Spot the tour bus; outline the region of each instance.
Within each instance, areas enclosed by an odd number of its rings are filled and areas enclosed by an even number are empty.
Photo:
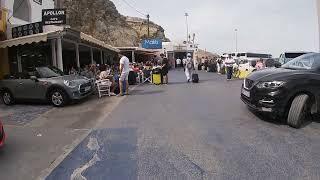
[[[253,53],[237,53],[236,56],[238,59],[243,60],[248,60],[248,61],[260,59],[267,59],[272,58],[272,55],[270,54]]]

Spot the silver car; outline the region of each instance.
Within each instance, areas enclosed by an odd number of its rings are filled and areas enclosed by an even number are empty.
[[[93,91],[94,84],[91,80],[87,78],[82,76],[72,75],[63,75],[62,71],[54,67],[38,67],[30,70],[26,73],[20,73],[12,76],[8,76],[3,80],[0,81],[0,89],[1,97],[5,105],[10,105],[14,104],[18,100],[38,100],[48,101],[57,107],[61,107],[67,104],[73,100],[79,100],[84,98],[90,95]]]

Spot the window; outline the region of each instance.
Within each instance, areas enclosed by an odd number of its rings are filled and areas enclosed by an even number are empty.
[[[27,21],[29,22],[30,20],[30,8],[29,1],[25,0],[14,0],[13,15],[13,17],[18,18],[22,20]]]
[[[294,69],[311,69],[316,67],[315,59],[318,59],[319,54],[308,54],[296,58],[282,66],[283,68]]]
[[[247,57],[258,58],[271,58],[271,55],[267,54],[261,54],[251,53],[247,53]]]
[[[285,58],[295,58],[303,55],[307,53],[285,53]]]

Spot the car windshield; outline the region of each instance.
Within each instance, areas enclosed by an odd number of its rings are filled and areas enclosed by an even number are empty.
[[[290,61],[282,66],[282,68],[290,69],[294,69],[298,70],[300,69],[307,70],[312,69],[315,65],[315,59],[316,55],[314,54],[308,54],[296,58],[291,61]]]
[[[39,74],[41,78],[49,78],[62,76],[63,74],[59,69],[51,67],[40,67],[36,68],[36,69]]]
[[[291,59],[296,58],[305,54],[307,53],[285,53],[285,58]]]

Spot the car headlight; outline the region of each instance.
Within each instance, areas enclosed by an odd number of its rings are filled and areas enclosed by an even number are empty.
[[[72,88],[78,87],[77,86],[77,85],[74,81],[64,80],[64,84],[69,87]]]
[[[262,89],[264,88],[269,89],[273,89],[281,87],[286,82],[280,81],[271,81],[269,82],[260,82],[255,86],[258,88]]]

